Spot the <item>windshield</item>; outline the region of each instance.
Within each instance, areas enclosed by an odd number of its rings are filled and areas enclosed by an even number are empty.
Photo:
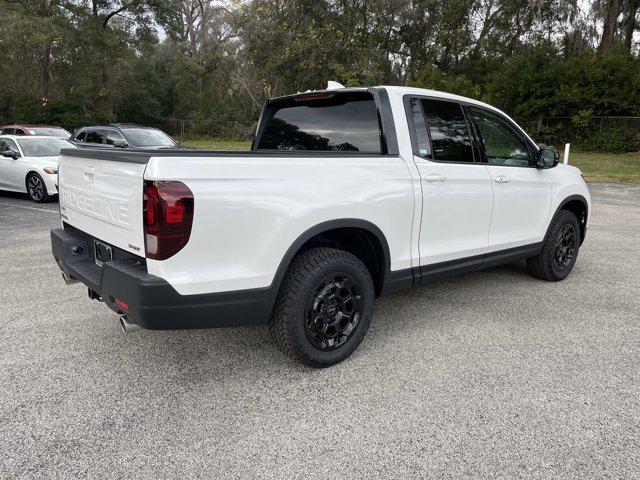
[[[24,156],[29,157],[35,157],[58,156],[62,148],[78,148],[68,141],[62,139],[49,137],[45,138],[39,138],[35,137],[21,138],[17,140],[23,152]]]
[[[58,137],[63,139],[67,139],[71,136],[70,132],[66,131],[65,129],[59,128],[32,128],[31,131],[33,135],[40,136],[53,136]]]
[[[177,145],[170,137],[160,130],[152,129],[134,128],[136,129],[122,129],[131,147],[174,147]]]

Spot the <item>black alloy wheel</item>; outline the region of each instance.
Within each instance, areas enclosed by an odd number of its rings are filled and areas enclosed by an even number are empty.
[[[328,276],[319,283],[307,305],[305,320],[305,332],[310,342],[318,349],[324,351],[334,350],[344,344],[354,333],[359,325],[363,307],[362,288],[357,279],[347,273],[336,273]]]
[[[563,225],[558,233],[555,244],[554,259],[553,257],[554,266],[558,272],[563,271],[570,266],[576,249],[576,234],[574,226],[569,223]]]
[[[527,269],[532,276],[546,281],[560,281],[567,277],[574,267],[579,251],[581,243],[581,233],[578,220],[574,213],[566,210],[560,210],[553,219],[543,242],[541,250],[536,256],[527,259]]]
[[[294,258],[282,282],[269,324],[270,331],[278,347],[285,353],[311,367],[322,368],[337,364],[351,355],[362,341],[369,327],[373,313],[375,291],[371,273],[359,258],[348,252],[332,248],[320,247],[303,251]]]

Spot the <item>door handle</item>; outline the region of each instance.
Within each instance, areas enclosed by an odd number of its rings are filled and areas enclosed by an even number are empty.
[[[501,175],[494,177],[494,181],[497,183],[509,183],[510,181],[509,177]]]
[[[434,183],[435,182],[443,182],[447,180],[447,177],[440,174],[429,174],[424,176],[424,180],[428,182]]]

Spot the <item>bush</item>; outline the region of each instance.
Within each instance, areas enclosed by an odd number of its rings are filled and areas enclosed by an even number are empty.
[[[637,144],[640,133],[635,135],[627,130],[617,129],[607,130],[593,132],[577,142],[577,147],[585,151],[605,153],[620,153],[636,151],[638,148]]]

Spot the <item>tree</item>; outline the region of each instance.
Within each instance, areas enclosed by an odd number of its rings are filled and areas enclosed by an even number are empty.
[[[618,18],[620,14],[622,0],[606,0],[606,1],[603,7],[603,29],[601,39],[597,50],[601,53],[609,52],[614,46],[618,22]]]
[[[624,48],[626,52],[631,53],[634,33],[635,33],[637,25],[636,17],[640,8],[640,0],[626,0],[626,11],[623,26],[624,33],[623,40]]]

